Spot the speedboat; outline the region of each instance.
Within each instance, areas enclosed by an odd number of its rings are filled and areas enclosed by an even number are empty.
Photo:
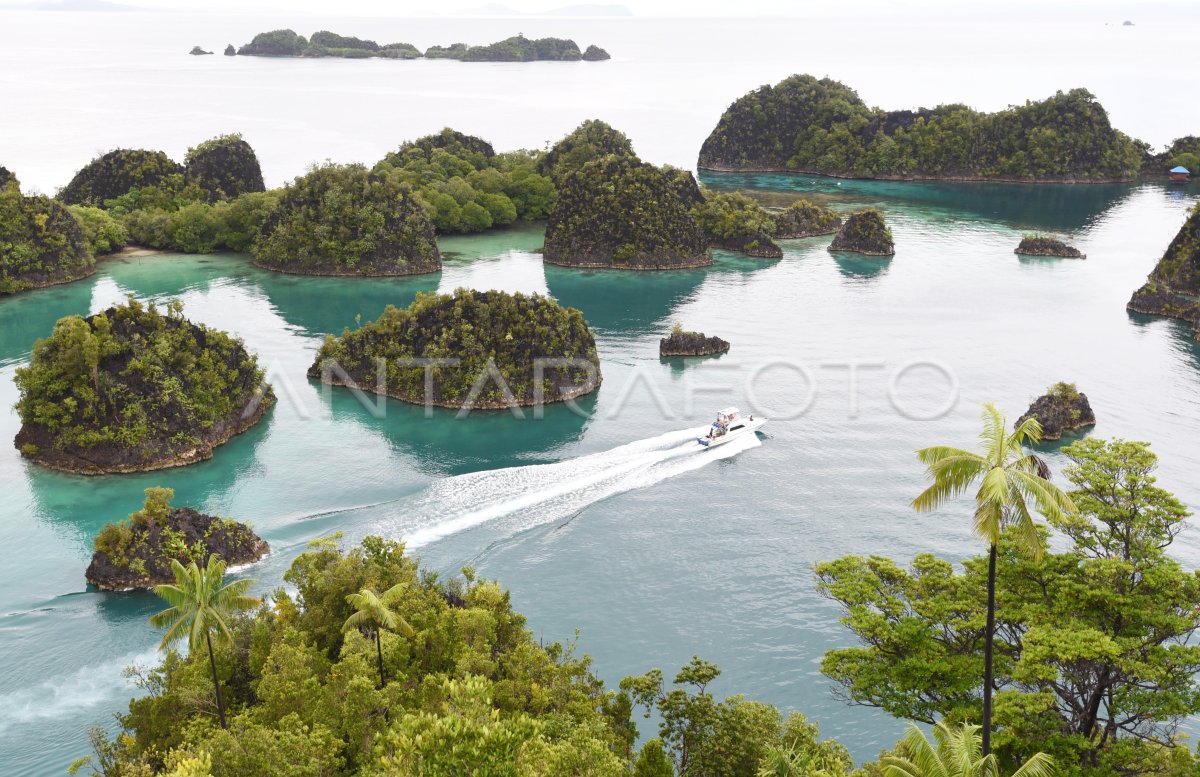
[[[745,416],[735,407],[728,407],[719,411],[715,420],[705,435],[697,438],[698,443],[703,447],[710,448],[726,443],[734,439],[748,435],[752,435],[766,423],[767,419],[751,415]]]

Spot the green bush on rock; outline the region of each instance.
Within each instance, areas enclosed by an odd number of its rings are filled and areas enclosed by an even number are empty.
[[[105,207],[107,201],[120,197],[134,189],[159,185],[171,176],[181,175],[185,169],[161,151],[118,149],[101,155],[79,170],[68,184],[57,195],[63,203]]]
[[[1040,181],[1128,180],[1139,174],[1146,146],[1111,128],[1106,111],[1086,89],[1077,89],[994,113],[981,113],[963,105],[944,105],[931,109],[886,111],[867,107],[853,90],[837,81],[796,74],[773,86],[764,86],[734,101],[704,143],[699,156],[699,167],[717,169],[779,169],[849,177],[1002,179]]]
[[[14,443],[26,457],[52,468],[83,474],[142,471],[186,464],[212,457],[212,449],[258,422],[275,399],[270,387],[263,384],[263,372],[238,339],[183,319],[181,303],[172,302],[165,312],[130,298],[127,304],[84,318],[72,315],[58,320],[50,337],[35,343],[29,366],[17,370],[16,383],[21,395],[16,408],[23,424]]]
[[[25,197],[21,192],[15,178],[11,177],[8,183],[0,188],[0,294],[9,294],[25,289],[36,288],[75,280],[92,274],[95,269],[94,257],[80,223],[61,203],[44,196]]]
[[[677,171],[646,164],[628,156],[607,156],[590,162],[561,179],[557,200],[547,226],[544,260],[548,263],[567,266],[635,269],[664,269],[705,266],[713,263],[708,248],[708,239],[680,194]]]
[[[417,199],[399,182],[387,176],[369,172],[363,165],[329,165],[315,168],[286,187],[277,206],[267,218],[251,250],[257,263],[264,268],[300,274],[388,276],[435,272],[442,266],[432,227]]]
[[[87,206],[73,205],[67,208],[75,218],[83,232],[85,241],[93,256],[99,256],[115,253],[125,246],[128,241],[128,232],[123,223],[101,208]]]
[[[699,225],[708,235],[712,246],[746,253],[752,256],[771,258],[782,258],[782,249],[769,237],[775,230],[775,221],[770,214],[753,200],[740,192],[709,192],[704,197],[703,202],[693,207],[691,212]]]
[[[422,294],[405,310],[390,305],[377,320],[324,342],[308,375],[338,385],[349,385],[414,403],[461,408],[498,408],[564,401],[596,390],[601,379],[594,338],[581,313],[540,295],[459,289],[453,295]],[[450,359],[456,362],[429,366],[412,360]]]
[[[872,208],[852,214],[847,218],[828,249],[833,252],[854,252],[872,256],[892,256],[895,252],[892,234],[885,222],[882,213]]]
[[[775,229],[773,235],[778,239],[787,239],[800,238],[837,233],[842,225],[842,218],[830,209],[820,206],[805,199],[799,199],[781,212],[774,215]]]

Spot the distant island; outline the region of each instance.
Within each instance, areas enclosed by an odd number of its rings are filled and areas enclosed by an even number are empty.
[[[236,54],[242,56],[319,58],[326,57],[350,58],[431,59],[450,59],[467,62],[595,61],[610,60],[609,52],[592,44],[582,51],[574,40],[550,37],[534,39],[526,38],[521,34],[487,45],[472,45],[457,43],[447,46],[433,46],[422,52],[412,44],[403,42],[380,44],[372,40],[340,35],[326,30],[316,32],[308,39],[290,29],[280,29],[257,34],[251,42],[236,49]]]
[[[993,113],[980,112],[962,104],[888,111],[867,106],[853,89],[835,80],[796,74],[773,86],[764,86],[741,97],[728,108],[702,146],[697,163],[701,169],[724,171],[782,171],[850,178],[1038,182],[1106,182],[1134,180],[1142,170],[1146,146],[1112,127],[1103,106],[1086,89],[1075,89]]]

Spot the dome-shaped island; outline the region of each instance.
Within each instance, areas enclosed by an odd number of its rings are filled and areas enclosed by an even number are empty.
[[[246,193],[266,191],[256,151],[238,134],[230,134],[209,139],[188,150],[185,159],[186,177],[204,190],[209,202],[227,199],[232,200]]]
[[[459,289],[452,294],[422,294],[405,310],[390,305],[377,320],[326,340],[307,374],[328,384],[352,387],[412,403],[460,409],[499,409],[566,401],[597,390],[601,377],[594,337],[579,311],[539,295]]]
[[[257,264],[263,268],[292,274],[342,276],[399,276],[435,272],[442,268],[433,228],[419,202],[405,187],[388,176],[371,173],[362,164],[330,165],[316,168],[287,186],[277,207],[269,216],[251,250]]]
[[[1037,398],[1017,421],[1015,426],[1020,426],[1028,417],[1036,417],[1042,428],[1042,440],[1051,441],[1060,439],[1065,434],[1095,425],[1096,418],[1086,395],[1078,391],[1074,383],[1060,382],[1049,388],[1047,393]]]
[[[848,218],[838,231],[829,248],[830,252],[854,252],[869,256],[890,257],[896,253],[891,231],[886,225],[882,214],[877,209],[868,209],[853,214]]]
[[[184,167],[173,160],[163,152],[140,149],[117,149],[100,155],[78,171],[72,179],[58,194],[58,199],[65,203],[76,205],[104,206],[106,200],[118,198],[135,188],[160,185],[171,176],[184,173]]]
[[[248,353],[239,339],[184,319],[180,302],[169,303],[165,314],[152,304],[146,306],[131,298],[128,303],[85,318],[70,316],[58,320],[51,335],[34,346],[29,366],[16,370],[16,383],[21,395],[16,408],[23,424],[14,442],[24,457],[50,468],[80,474],[140,472],[185,465],[211,458],[213,449],[256,424],[276,399],[253,355]]]
[[[106,591],[121,591],[175,582],[171,563],[176,560],[185,565],[192,562],[204,567],[210,555],[216,555],[230,566],[258,561],[269,552],[269,545],[247,525],[228,518],[207,515],[190,508],[173,508],[170,503],[175,494],[170,488],[146,488],[144,507],[125,519],[106,524],[94,540],[94,553],[85,574],[88,583]]]
[[[24,196],[14,175],[0,166],[0,295],[77,280],[95,272],[95,262],[80,223],[60,202],[44,196]]]

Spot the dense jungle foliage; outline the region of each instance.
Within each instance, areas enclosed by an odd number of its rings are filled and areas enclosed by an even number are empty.
[[[44,196],[23,196],[15,176],[0,167],[0,291],[0,295],[78,279],[92,274],[95,268],[94,251],[85,228],[63,204]]]
[[[796,74],[773,86],[763,86],[732,103],[703,145],[699,158],[700,167],[785,169],[854,177],[911,177],[994,178],[1020,180],[1127,180],[1139,174],[1147,146],[1112,128],[1105,110],[1086,89],[1077,89],[993,113],[983,113],[962,105],[944,105],[931,109],[888,111],[868,107],[853,90],[837,81]]]
[[[284,575],[291,593],[281,588],[258,610],[230,619],[231,640],[214,641],[217,673],[229,715],[228,730],[217,725],[207,654],[199,650],[187,658],[171,650],[159,667],[132,671],[145,695],[131,701],[119,735],[112,742],[96,731],[91,770],[106,777],[351,777],[485,777],[757,777],[761,774],[805,774],[762,770],[779,764],[822,765],[829,777],[851,775],[850,756],[839,743],[820,739],[817,727],[795,713],[785,717],[777,708],[735,696],[720,701],[708,688],[721,671],[696,658],[667,684],[659,669],[625,680],[620,691],[606,689],[573,643],[544,643],[534,637],[502,588],[464,567],[462,577],[446,579],[419,567],[399,543],[368,536],[360,546],[343,553],[336,538],[314,541]],[[394,626],[354,617],[361,592],[396,592],[394,598],[378,594]],[[636,747],[635,704],[660,713],[659,737]],[[878,768],[854,774],[878,776]]]
[[[756,256],[776,258],[782,257],[782,251],[769,236],[775,232],[775,218],[751,198],[739,192],[706,192],[702,202],[692,207],[691,212],[696,221],[709,237],[710,245],[743,252]]]
[[[326,340],[308,374],[336,382],[351,382],[363,389],[418,403],[426,402],[426,365],[412,360],[457,360],[453,363],[429,366],[430,394],[427,398],[434,404],[460,407],[467,403],[480,408],[558,401],[597,389],[601,380],[594,338],[581,313],[540,295],[459,289],[452,294],[422,294],[405,310],[390,305],[378,320]],[[562,366],[545,362],[539,370],[538,360],[575,360]]]
[[[109,466],[148,467],[224,437],[257,419],[258,410],[274,400],[255,357],[247,352],[239,339],[184,319],[180,302],[174,301],[163,311],[153,304],[144,305],[131,297],[127,303],[88,317],[70,316],[59,319],[49,337],[34,344],[29,366],[17,369],[15,381],[21,395],[16,407],[23,425],[16,442],[23,454],[48,465],[83,471],[106,470]]]
[[[481,139],[446,128],[439,133],[406,143],[379,162],[372,171],[411,189],[424,208],[439,233],[475,232],[508,225],[517,220],[533,221],[547,218],[556,196],[552,180],[538,173],[538,154],[524,151],[496,154],[490,144]]]
[[[548,222],[544,252],[545,262],[562,265],[638,269],[663,269],[711,264],[707,236],[681,194],[676,169],[656,167],[626,155],[612,155],[592,160],[560,180],[558,197]]]
[[[304,274],[329,275],[402,275],[438,271],[442,265],[432,226],[422,205],[404,184],[391,177],[370,172],[363,165],[328,165],[317,167],[284,188],[277,207],[269,213],[251,250],[256,262],[265,268]]]

